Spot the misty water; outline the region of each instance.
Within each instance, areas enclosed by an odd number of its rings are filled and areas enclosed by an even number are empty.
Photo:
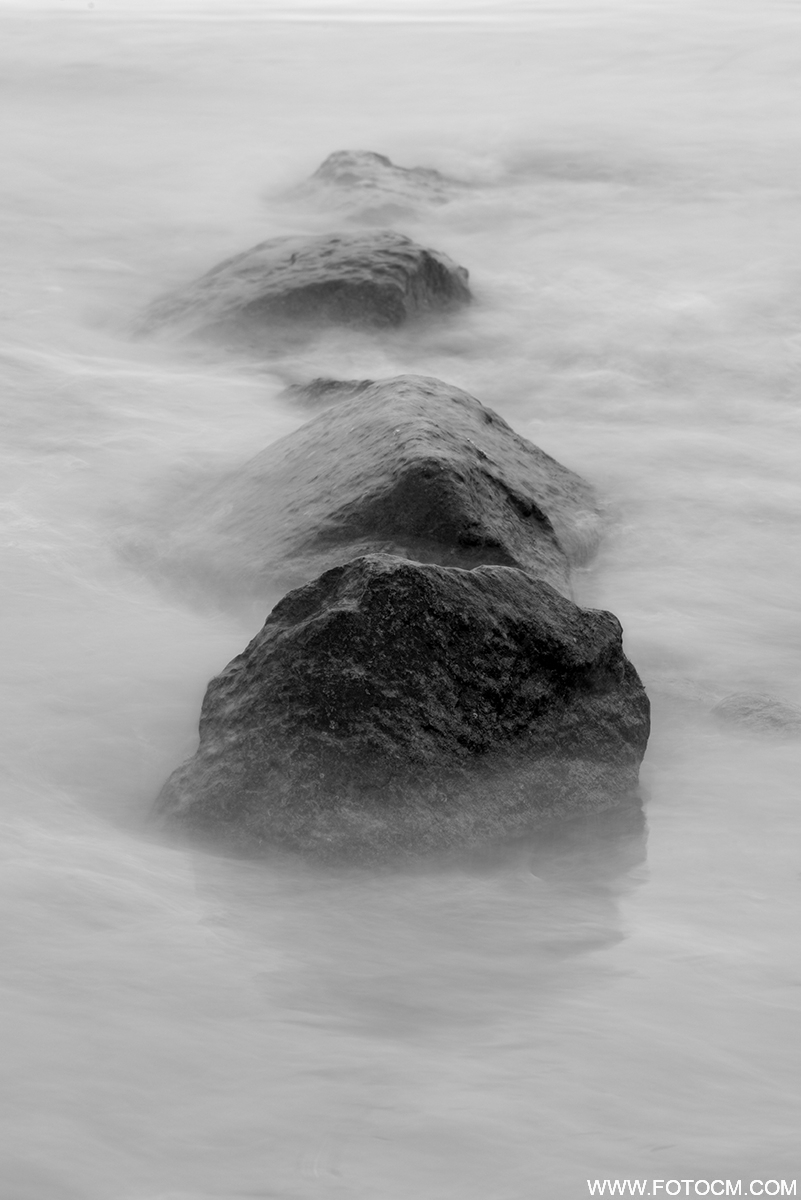
[[[799,740],[717,722],[710,710],[733,691],[801,703],[799,425],[801,176],[799,9],[766,0],[762,5],[546,4],[496,24],[136,19],[88,13],[2,17],[0,368],[2,416],[3,1038],[1,1195],[8,1200],[306,1200],[507,1200],[585,1196],[587,1177],[795,1178],[799,1121]],[[243,862],[162,840],[147,823],[153,799],[168,773],[193,751],[204,684],[252,637],[265,615],[216,607],[146,570],[130,545],[169,534],[170,510],[153,499],[239,463],[310,416],[282,393],[287,383],[322,375],[378,378],[404,372],[434,375],[469,391],[598,489],[607,522],[602,552],[575,580],[580,603],[615,611],[653,703],[653,735],[641,774],[648,835],[606,824],[487,857],[401,870],[323,870],[289,860]],[[307,347],[277,346],[266,360],[198,342],[132,338],[132,321],[147,301],[269,235],[347,227],[347,219],[279,199],[336,148],[374,149],[407,166],[431,166],[467,184],[452,201],[397,226],[469,267],[476,303],[454,318],[392,335],[326,334]]]

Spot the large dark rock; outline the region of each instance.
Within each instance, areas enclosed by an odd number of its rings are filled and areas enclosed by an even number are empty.
[[[352,220],[370,224],[385,224],[413,217],[420,208],[446,203],[466,187],[431,168],[405,168],[395,165],[386,156],[372,152],[343,150],[330,154],[309,180],[292,190],[289,197],[292,201],[303,200],[327,211],[340,211]]]
[[[388,556],[368,556],[339,567],[283,598],[257,637],[209,686],[202,708],[199,750],[167,782],[156,807],[166,821],[246,846],[282,847],[329,857],[367,857],[431,851],[508,836],[555,817],[602,810],[632,800],[648,735],[650,709],[641,682],[622,650],[620,624],[610,613],[580,609],[544,583],[519,570],[495,566],[466,570],[414,563]]]
[[[570,595],[569,565],[586,561],[596,547],[600,524],[590,485],[516,433],[497,415],[467,393],[430,377],[403,376],[371,384],[326,410],[211,486],[206,483],[171,504],[167,531],[160,511],[154,544],[139,551],[174,578],[198,582],[225,602],[261,598],[270,600],[355,557],[370,553],[388,553],[420,561],[469,568],[486,562],[522,567]]]
[[[152,303],[137,326],[139,332],[152,332],[165,326],[177,326],[193,332],[211,331],[257,341],[273,329],[289,325],[337,325],[390,328],[428,312],[449,310],[469,302],[468,272],[441,253],[419,246],[406,236],[387,229],[371,232],[273,238],[221,263],[198,280]]]

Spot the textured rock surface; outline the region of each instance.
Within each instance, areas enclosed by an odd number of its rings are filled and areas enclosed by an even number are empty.
[[[368,553],[388,553],[421,561],[466,567],[489,563],[524,567],[569,595],[569,564],[585,561],[596,547],[600,524],[591,489],[584,481],[517,434],[501,418],[465,392],[430,377],[402,376],[372,384],[349,399],[343,399],[215,484],[172,505],[169,533],[160,525],[151,551],[164,571],[200,582],[223,598],[252,596],[272,599],[347,560]]]
[[[330,155],[311,178],[290,193],[290,198],[310,201],[320,208],[346,213],[350,219],[367,223],[388,223],[413,216],[420,207],[445,204],[456,194],[464,189],[464,185],[448,179],[436,170],[423,168],[402,168],[392,163],[389,158],[375,152],[342,150]]]
[[[258,636],[208,687],[201,714],[199,750],[168,780],[156,806],[163,819],[251,846],[278,846],[334,857],[343,854],[369,858],[469,844],[518,832],[551,817],[605,809],[631,799],[649,733],[648,702],[638,676],[622,652],[620,624],[610,613],[579,609],[544,583],[514,568],[483,567],[470,571],[417,564],[385,555],[353,560],[287,596],[276,606]]]
[[[197,332],[211,329],[257,339],[272,327],[289,324],[340,325],[371,327],[395,327],[426,312],[448,310],[469,302],[468,273],[443,254],[423,248],[404,235],[388,230],[371,232],[273,238],[219,264],[200,279],[154,302],[145,312],[138,326],[138,332],[152,332],[164,326],[179,326]]]
[[[761,733],[795,737],[801,736],[801,708],[784,703],[768,695],[756,693],[735,693],[725,698],[717,704],[713,710],[714,716],[722,722],[744,728],[756,733]]]

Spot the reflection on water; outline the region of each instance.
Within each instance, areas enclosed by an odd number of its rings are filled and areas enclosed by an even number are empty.
[[[544,7],[527,29],[66,19],[3,20],[0,357],[2,427],[3,896],[2,1195],[12,1200],[229,1200],[247,1197],[389,1200],[583,1195],[587,1177],[793,1178],[798,1124],[798,739],[720,723],[712,710],[732,692],[800,704],[798,402],[801,289],[788,247],[798,243],[797,16],[791,6],[588,8]],[[610,815],[484,855],[397,872],[320,872],[291,859],[252,863],[160,842],[146,826],[151,800],[172,768],[192,752],[204,683],[251,638],[264,617],[181,600],[125,557],[125,540],[153,523],[153,500],[234,466],[308,417],[285,386],[318,376],[378,378],[406,371],[437,375],[471,392],[600,489],[608,526],[602,555],[576,579],[582,602],[615,610],[654,704],[654,732],[643,771],[647,822]],[[404,230],[468,265],[477,301],[460,319],[380,337],[337,332],[306,346],[276,346],[265,362],[201,343],[131,341],[126,330],[147,301],[268,235],[326,229],[326,214],[276,200],[338,147],[378,149],[400,164],[431,166],[468,184],[450,203],[419,212]]]

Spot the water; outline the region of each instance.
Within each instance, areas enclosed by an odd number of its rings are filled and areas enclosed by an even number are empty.
[[[588,1177],[794,1178],[798,1165],[799,743],[715,725],[709,709],[730,691],[755,691],[800,703],[798,405],[801,314],[797,7],[763,5],[545,4],[496,25],[151,20],[83,13],[2,17],[2,496],[3,956],[3,1200],[239,1200],[244,1197],[465,1200],[584,1196]],[[378,377],[407,370],[437,375],[470,391],[599,488],[608,521],[603,553],[576,581],[582,602],[614,610],[654,703],[654,733],[643,770],[649,836],[599,828],[535,854],[526,845],[492,859],[410,872],[320,872],[289,863],[243,864],[158,842],[145,825],[152,798],[171,769],[192,751],[203,685],[255,632],[253,619],[184,599],[131,565],[127,542],[158,530],[152,498],[240,461],[306,418],[279,394],[288,380],[322,374]],[[459,200],[403,227],[469,266],[478,302],[464,317],[419,336],[328,338],[262,366],[207,347],[130,340],[127,325],[148,299],[267,235],[329,227],[324,215],[280,207],[271,199],[340,147],[377,149],[402,164],[433,166],[474,184]]]

